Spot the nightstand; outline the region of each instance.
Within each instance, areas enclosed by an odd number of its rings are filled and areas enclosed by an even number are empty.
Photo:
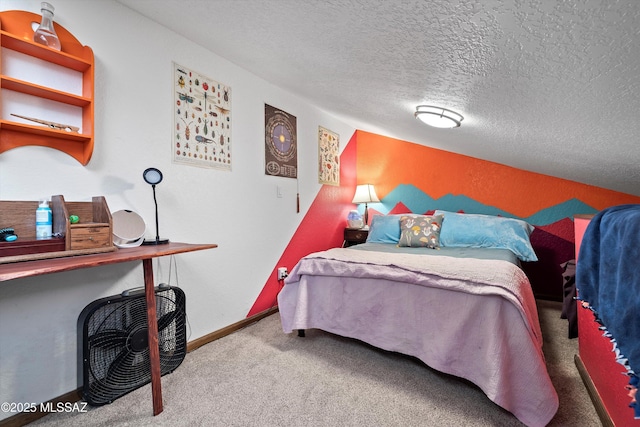
[[[347,247],[358,244],[365,243],[368,236],[369,229],[356,229],[344,228],[344,238],[343,247]]]

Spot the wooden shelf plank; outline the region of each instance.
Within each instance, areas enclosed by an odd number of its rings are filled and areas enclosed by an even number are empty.
[[[91,104],[91,99],[81,96],[34,84],[7,76],[0,76],[0,86],[4,89],[12,90],[18,92],[63,103],[80,107],[85,107]]]
[[[42,126],[36,126],[26,125],[0,120],[0,153],[19,147],[30,145],[47,147],[60,150],[70,155],[85,166],[89,161],[93,151],[93,137],[88,135],[73,133],[52,129]]]
[[[92,66],[92,63],[80,58],[61,52],[52,49],[36,43],[32,41],[15,37],[3,30],[0,34],[2,46],[12,50],[26,54],[76,71],[83,72]]]

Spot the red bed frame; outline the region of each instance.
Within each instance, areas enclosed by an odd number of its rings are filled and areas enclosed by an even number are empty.
[[[634,420],[634,410],[628,406],[631,400],[625,390],[629,380],[624,367],[616,362],[612,344],[609,338],[603,336],[603,331],[599,330],[600,325],[595,320],[591,310],[583,308],[578,304],[578,312],[579,354],[575,356],[575,363],[597,411],[603,426],[630,427],[640,427],[640,420]],[[580,245],[584,233],[593,215],[575,215],[574,220],[576,259],[577,264]]]

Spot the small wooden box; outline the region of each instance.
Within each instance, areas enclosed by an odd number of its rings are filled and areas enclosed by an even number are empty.
[[[19,239],[13,242],[0,242],[0,260],[4,257],[9,257],[27,255],[48,253],[61,251],[65,251],[65,243],[63,238],[55,238],[36,240],[35,237],[31,240],[24,239],[21,235],[16,232],[19,237]]]
[[[113,247],[112,220],[105,198],[101,196],[93,197],[91,202],[66,202],[62,195],[52,196],[53,228],[53,233],[65,235],[65,246],[67,250],[77,250]],[[71,214],[79,217],[79,223],[71,224],[69,218]]]
[[[64,251],[65,247],[64,239],[58,238],[44,239],[40,240],[36,239],[35,212],[39,205],[38,201],[0,201],[0,228],[13,228],[18,240],[11,242],[0,242],[0,257],[5,257],[24,256],[32,254],[41,254],[53,252]]]

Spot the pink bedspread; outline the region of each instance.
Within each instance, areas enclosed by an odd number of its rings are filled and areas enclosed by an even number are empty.
[[[478,385],[492,401],[511,412],[528,426],[545,426],[558,409],[558,398],[547,372],[542,349],[542,340],[534,298],[527,278],[516,265],[503,261],[362,251],[351,249],[332,249],[307,256],[294,267],[278,297],[279,307],[283,330],[288,333],[294,330],[316,328],[340,335],[358,339],[380,348],[417,357],[434,369],[464,378]]]

